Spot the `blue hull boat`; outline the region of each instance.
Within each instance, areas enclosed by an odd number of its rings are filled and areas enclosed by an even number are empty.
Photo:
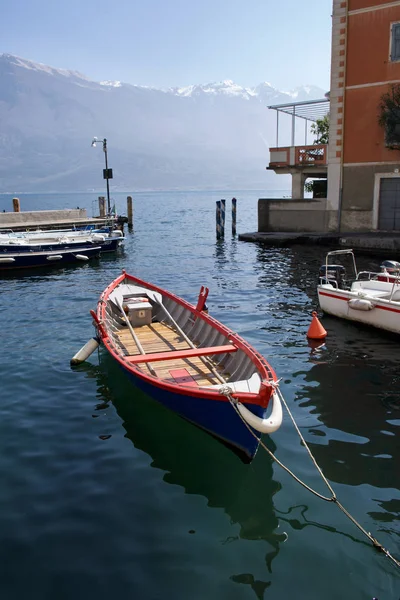
[[[125,239],[121,231],[106,232],[68,231],[60,232],[41,232],[9,233],[0,235],[0,257],[11,254],[36,252],[34,253],[67,250],[73,251],[77,248],[84,248],[99,247],[101,252],[113,252],[120,246]]]
[[[255,456],[262,433],[272,434],[282,423],[282,410],[277,389],[277,378],[272,368],[265,359],[241,337],[209,315],[205,303],[209,290],[202,286],[196,307],[172,293],[123,272],[121,276],[112,282],[101,295],[96,311],[91,311],[97,331],[96,338],[117,362],[134,385],[168,408],[232,447],[249,461]],[[72,365],[85,360],[98,345],[93,339],[72,358]]]
[[[0,272],[5,271],[13,271],[17,269],[32,268],[36,267],[61,266],[65,264],[87,262],[90,258],[99,257],[101,250],[100,246],[84,247],[77,247],[73,249],[60,249],[54,250],[8,253],[0,254]]]

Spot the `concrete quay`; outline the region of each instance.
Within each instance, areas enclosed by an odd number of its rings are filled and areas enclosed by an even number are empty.
[[[330,247],[332,249],[353,249],[356,254],[364,254],[400,260],[400,232],[364,232],[356,233],[352,232],[318,233],[280,232],[255,232],[239,234],[238,239],[241,241],[253,242],[261,244],[265,246],[286,247],[297,245],[306,245],[310,246],[314,245]]]
[[[0,212],[0,232],[8,230],[16,231],[22,231],[40,229],[44,230],[49,229],[66,229],[76,227],[84,227],[94,225],[100,227],[106,224],[109,218],[105,217],[88,217],[85,209],[63,209],[61,210],[27,211],[21,212]]]

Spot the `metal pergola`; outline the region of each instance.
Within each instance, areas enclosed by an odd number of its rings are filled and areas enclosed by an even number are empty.
[[[292,146],[295,146],[295,119],[300,118],[305,120],[305,145],[307,145],[307,130],[308,122],[315,122],[329,113],[330,105],[330,101],[327,97],[323,99],[305,101],[285,104],[281,104],[268,106],[269,109],[277,110],[277,116],[276,147],[279,147],[279,142],[278,138],[279,132],[279,112],[284,113],[292,116]]]

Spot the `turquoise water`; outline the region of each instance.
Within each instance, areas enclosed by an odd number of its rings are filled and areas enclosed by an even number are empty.
[[[379,554],[334,505],[323,502],[299,486],[261,450],[251,465],[245,465],[223,445],[134,389],[106,355],[93,354],[87,363],[71,370],[69,360],[94,333],[89,314],[104,287],[124,269],[195,302],[201,284],[210,287],[209,312],[248,340],[270,361],[281,380],[281,389],[309,445],[345,507],[396,556],[400,557],[400,446],[399,441],[400,413],[398,339],[325,317],[322,321],[329,334],[324,348],[312,352],[305,337],[316,302],[315,284],[326,249],[299,247],[272,249],[232,239],[228,213],[225,241],[215,240],[215,202],[222,193],[166,193],[133,194],[135,226],[122,251],[85,265],[1,276],[0,281],[1,365],[0,452],[0,598],[7,600],[146,599],[271,600],[400,599],[399,573],[389,560]],[[267,440],[277,457],[323,494],[326,490],[286,416],[282,428]],[[96,194],[72,195],[20,196],[22,210],[85,206],[92,215]],[[257,230],[257,198],[266,193],[238,192],[237,233]],[[0,210],[11,209],[12,194],[0,196]],[[118,209],[124,212],[126,194],[115,195]],[[226,195],[229,213],[231,195]]]

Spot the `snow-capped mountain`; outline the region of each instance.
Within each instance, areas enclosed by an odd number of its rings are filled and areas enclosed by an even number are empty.
[[[4,53],[0,58],[0,191],[83,189],[101,187],[103,182],[99,178],[100,157],[90,149],[90,142],[94,135],[108,138],[109,156],[114,172],[113,186],[121,189],[166,188],[271,187],[271,178],[277,177],[265,170],[268,160],[268,146],[274,144],[275,128],[275,113],[265,108],[271,104],[323,97],[325,90],[306,85],[290,92],[282,92],[265,82],[253,88],[246,88],[230,80],[178,88],[159,89],[110,80],[94,81],[78,72],[56,68]],[[273,185],[284,188],[286,183],[278,177]]]
[[[168,92],[178,96],[193,97],[204,95],[225,95],[233,97],[239,97],[247,100],[252,97],[256,96],[253,90],[241,86],[230,80],[226,80],[221,82],[216,82],[199,85],[195,85],[179,88],[170,88]]]
[[[286,99],[288,103],[290,102],[317,99],[324,97],[324,90],[315,86],[307,85],[295,88],[294,90],[286,92],[277,90],[269,82],[264,82],[253,88],[244,87],[239,85],[231,80],[227,80],[220,82],[214,82],[206,84],[188,86],[180,88],[171,88],[166,91],[178,96],[189,97],[194,97],[204,95],[224,95],[234,97],[239,97],[248,100],[252,98],[256,98],[262,102],[266,101],[271,102],[278,98],[283,103]]]
[[[39,63],[13,55],[9,54],[0,54],[0,61],[23,68],[28,70],[46,73],[55,76],[55,75],[64,77],[77,79],[81,79],[85,81],[91,81],[86,76],[76,71],[62,69],[56,68],[40,63]]]

